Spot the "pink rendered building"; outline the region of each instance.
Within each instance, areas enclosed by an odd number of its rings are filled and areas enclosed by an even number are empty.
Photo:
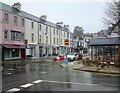
[[[2,3],[0,3],[0,6],[3,6],[1,7],[0,8],[0,50],[1,54],[0,52],[0,58],[3,60],[19,59],[25,59],[25,54],[24,41],[25,25],[25,20],[24,15],[23,17],[20,10],[20,6],[22,6],[18,3],[14,4],[12,7]]]

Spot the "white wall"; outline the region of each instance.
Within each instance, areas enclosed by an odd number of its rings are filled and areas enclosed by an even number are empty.
[[[33,44],[37,44],[38,42],[38,22],[32,21],[34,20],[26,19],[25,20],[25,40],[26,38],[28,40],[28,44],[32,43]],[[36,55],[37,57],[39,54],[39,52],[37,48],[35,48],[34,52]],[[28,49],[26,49],[26,55],[29,55],[30,54],[30,50]],[[32,32],[34,35],[34,41],[33,43],[31,39],[32,37]],[[34,28],[32,29],[31,27],[31,23],[34,22]]]

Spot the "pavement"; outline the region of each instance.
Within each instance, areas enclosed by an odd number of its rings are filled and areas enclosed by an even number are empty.
[[[59,65],[62,67],[66,67],[74,70],[84,71],[91,72],[103,73],[110,74],[115,74],[120,75],[120,68],[116,67],[109,67],[105,66],[105,67],[101,69],[100,67],[96,67],[88,66],[83,65],[82,62],[78,61],[80,62],[76,61],[72,61],[74,62],[70,62],[67,64],[63,63]]]
[[[76,61],[68,62],[68,64],[65,64],[65,59],[63,63],[62,61],[60,65],[62,67],[72,68],[70,69],[82,71],[93,72],[103,73],[114,74],[119,74],[120,76],[120,68],[112,67],[107,67],[105,66],[104,68],[100,69],[100,67],[98,67],[86,66],[82,64],[82,61],[78,60],[80,61]],[[18,60],[4,61],[4,63],[29,63],[33,62],[31,63],[42,62],[53,62],[53,59],[55,57],[50,58],[36,58],[32,59],[34,58],[25,60],[21,61],[23,60]]]

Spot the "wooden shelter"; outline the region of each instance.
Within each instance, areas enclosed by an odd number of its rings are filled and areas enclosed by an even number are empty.
[[[90,45],[91,49],[91,60],[94,61],[109,62],[114,62],[120,64],[120,37],[109,37],[105,38],[93,38],[91,41],[89,45]]]

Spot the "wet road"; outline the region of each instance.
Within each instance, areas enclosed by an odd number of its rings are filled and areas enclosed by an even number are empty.
[[[39,63],[20,64],[8,64],[4,65],[4,67],[2,75],[2,91],[40,91],[118,91],[120,82],[119,81],[120,77],[116,76],[112,76],[97,74],[85,72],[80,72],[71,70],[67,68],[63,68],[59,66],[60,63],[41,62]]]

